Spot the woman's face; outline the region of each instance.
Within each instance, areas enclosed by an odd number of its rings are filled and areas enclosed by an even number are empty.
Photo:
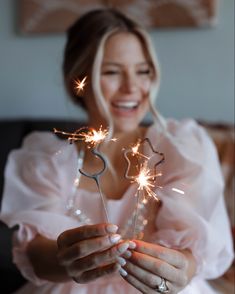
[[[137,36],[133,34],[125,32],[121,32],[110,36],[106,42],[104,49],[104,55],[101,70],[101,89],[113,118],[115,131],[132,131],[136,129],[148,110],[149,106],[149,100],[148,96],[153,76],[153,70],[146,55],[142,44]]]

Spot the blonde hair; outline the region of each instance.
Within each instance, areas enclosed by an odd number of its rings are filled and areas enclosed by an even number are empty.
[[[75,77],[81,79],[86,75],[90,75],[93,94],[96,100],[100,112],[107,121],[110,136],[112,136],[114,127],[112,118],[102,93],[100,81],[101,68],[104,52],[104,47],[108,38],[115,33],[120,32],[126,32],[134,34],[138,37],[150,59],[150,61],[154,70],[154,77],[151,84],[151,88],[149,94],[149,100],[150,110],[153,116],[154,123],[160,128],[164,130],[166,124],[164,119],[158,112],[154,106],[160,86],[160,66],[151,40],[147,32],[135,22],[116,10],[112,9],[99,9],[87,13],[74,24],[68,31],[68,38],[65,50],[63,66],[64,79],[66,88],[74,102],[85,108],[83,97],[77,95],[74,91],[74,87],[73,82]]]
[[[110,113],[104,97],[101,90],[100,76],[102,63],[104,52],[104,47],[107,40],[113,34],[118,32],[116,29],[105,34],[101,40],[100,45],[97,51],[94,61],[92,69],[92,86],[95,98],[101,114],[107,119],[109,127],[109,133],[112,134],[113,132],[113,124],[112,117]],[[166,128],[166,124],[165,120],[157,110],[154,105],[158,94],[160,83],[160,68],[158,60],[153,46],[151,41],[146,32],[140,29],[136,33],[136,35],[141,37],[145,42],[145,46],[146,48],[155,72],[153,80],[151,84],[151,88],[149,94],[149,100],[150,110],[153,116],[154,123],[163,130]]]

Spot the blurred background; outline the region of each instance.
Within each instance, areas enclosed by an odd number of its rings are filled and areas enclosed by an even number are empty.
[[[134,16],[143,24],[149,27],[162,68],[162,82],[156,106],[164,116],[180,119],[191,117],[201,121],[214,141],[217,148],[225,183],[225,198],[235,245],[235,209],[234,186],[235,182],[234,125],[234,0],[228,0],[45,0],[0,0],[0,166],[0,207],[4,180],[4,170],[8,154],[12,149],[19,148],[25,135],[35,130],[50,130],[54,127],[70,130],[75,130],[78,126],[76,120],[80,121],[85,119],[85,114],[70,102],[64,90],[61,71],[61,67],[65,37],[64,31],[73,18],[94,7],[110,4],[115,5]],[[12,262],[11,247],[13,229],[8,228],[0,221],[0,293],[9,294],[26,282]],[[230,269],[220,278],[212,282],[215,288],[224,294],[234,293],[235,261]]]
[[[234,122],[234,0],[218,0],[216,15],[212,25],[199,27],[189,27],[151,28],[151,33],[160,62],[162,70],[162,83],[158,99],[157,106],[161,113],[167,117],[183,118],[190,117],[211,122]],[[0,0],[0,119],[25,118],[60,118],[68,120],[85,118],[84,113],[69,102],[64,91],[61,70],[61,66],[65,37],[65,33],[28,33],[20,28],[21,3],[28,1],[8,0]],[[34,1],[43,3],[48,1]]]

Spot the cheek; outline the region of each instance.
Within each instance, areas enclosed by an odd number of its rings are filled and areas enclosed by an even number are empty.
[[[144,95],[150,94],[149,93],[151,87],[152,81],[149,79],[145,79],[147,80],[142,80],[141,83],[141,90]]]
[[[105,99],[109,99],[111,97],[118,91],[119,87],[119,83],[118,81],[113,79],[109,79],[101,78],[101,89]]]

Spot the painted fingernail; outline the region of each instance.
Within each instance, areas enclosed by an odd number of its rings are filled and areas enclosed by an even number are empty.
[[[118,245],[118,249],[119,253],[123,254],[121,253],[123,253],[128,249],[129,245],[128,243],[120,243],[122,244]]]
[[[108,233],[116,233],[118,229],[118,226],[111,224],[110,224],[106,226],[106,229]]]
[[[136,243],[132,241],[129,241],[129,248],[131,249],[135,249],[136,247]]]
[[[122,266],[124,266],[126,264],[126,260],[124,258],[120,257],[116,257],[117,262]]]
[[[123,255],[124,258],[130,258],[132,255],[131,251],[127,250]]]
[[[124,277],[126,277],[128,274],[122,267],[119,271],[120,275]]]
[[[117,262],[114,266],[115,270],[118,271],[121,269],[121,265],[118,263]]]
[[[113,234],[115,235],[111,235],[110,238],[110,242],[114,244],[118,243],[120,241],[121,237],[119,234]]]

